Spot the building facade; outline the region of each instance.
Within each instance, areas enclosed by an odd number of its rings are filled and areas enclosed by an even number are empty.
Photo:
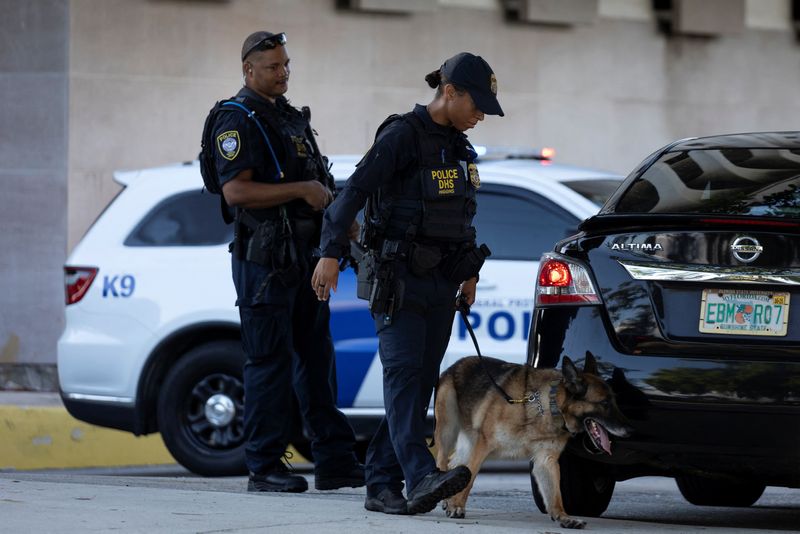
[[[449,56],[464,50],[482,55],[494,68],[506,118],[489,117],[469,138],[479,144],[555,147],[558,161],[626,173],[647,154],[675,138],[738,131],[799,129],[800,51],[793,18],[796,1],[782,0],[268,0],[0,0],[4,17],[0,23],[0,169],[8,208],[0,215],[0,363],[54,363],[55,343],[63,328],[63,288],[61,267],[67,254],[120,187],[110,178],[114,170],[139,168],[195,159],[204,117],[215,101],[233,95],[241,85],[240,47],[245,35],[259,29],[287,32],[292,71],[288,96],[295,105],[310,105],[321,148],[328,153],[362,153],[370,146],[376,127],[391,113],[405,111],[432,98],[423,78]]]

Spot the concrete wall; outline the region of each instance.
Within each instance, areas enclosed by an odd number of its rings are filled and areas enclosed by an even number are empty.
[[[118,187],[109,179],[112,169],[144,167],[195,158],[204,115],[216,99],[232,95],[240,85],[239,51],[244,36],[258,28],[287,32],[293,71],[288,95],[297,105],[310,104],[323,149],[331,153],[359,153],[369,147],[376,126],[390,113],[407,110],[416,102],[427,102],[431,95],[422,78],[446,57],[465,49],[482,54],[497,72],[500,99],[508,115],[502,119],[490,117],[469,136],[478,143],[555,146],[561,161],[625,173],[645,155],[673,138],[733,131],[798,128],[800,103],[795,95],[800,82],[800,49],[788,28],[789,0],[750,0],[747,4],[747,31],[740,35],[710,39],[667,37],[657,32],[649,0],[601,0],[596,23],[572,28],[512,24],[504,20],[498,0],[440,0],[436,11],[410,15],[371,14],[337,10],[334,0],[239,0],[217,1],[145,0],[73,0],[71,13],[69,245],[73,245]]]
[[[665,37],[657,31],[650,0],[599,0],[599,16],[593,24],[569,28],[514,24],[505,21],[498,0],[440,0],[435,11],[410,15],[371,14],[337,10],[335,0],[0,0],[0,171],[4,204],[0,217],[0,362],[54,362],[56,341],[62,329],[63,292],[61,271],[65,250],[71,249],[119,188],[110,178],[114,169],[147,167],[195,158],[204,116],[215,100],[232,95],[241,84],[239,53],[244,36],[260,28],[287,32],[293,71],[288,95],[297,105],[310,104],[323,149],[330,153],[361,153],[369,146],[376,126],[390,113],[404,111],[432,96],[422,78],[449,56],[465,49],[483,55],[495,69],[506,118],[490,117],[469,135],[476,143],[557,147],[559,161],[626,172],[652,150],[677,137],[746,130],[798,129],[800,114],[800,48],[788,24],[789,0],[747,0],[746,31],[738,35],[710,39]]]
[[[67,217],[66,202],[67,189],[68,25],[68,0],[40,0],[34,1],[0,0],[0,144],[0,301],[0,366],[22,362],[35,363],[55,361],[55,343],[63,328],[64,292],[62,266],[65,258]]]

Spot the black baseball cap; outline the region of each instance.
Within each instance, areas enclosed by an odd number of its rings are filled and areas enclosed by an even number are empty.
[[[242,61],[252,52],[258,49],[272,49],[279,45],[286,45],[286,37],[285,33],[280,33],[276,34],[266,31],[258,31],[249,35],[245,40],[242,47],[241,57]]]
[[[462,52],[446,60],[440,69],[444,78],[449,82],[468,91],[478,109],[486,114],[504,116],[503,111],[497,99],[497,83],[496,78],[490,66],[482,57],[466,52]]]

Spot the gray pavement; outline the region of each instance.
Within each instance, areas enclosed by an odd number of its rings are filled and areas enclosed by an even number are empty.
[[[538,512],[531,501],[527,476],[523,473],[482,473],[478,478],[464,520],[448,520],[441,510],[413,517],[391,516],[367,512],[363,509],[364,489],[349,489],[323,493],[312,490],[300,495],[266,494],[246,494],[244,477],[209,479],[151,468],[135,476],[123,471],[104,471],[21,473],[0,473],[0,533],[77,532],[107,532],[112,531],[160,533],[217,532],[343,533],[350,534],[379,532],[492,533],[532,532],[545,534],[569,532]],[[619,484],[612,505],[603,518],[589,518],[587,529],[593,532],[632,533],[744,532],[749,533],[787,532],[800,527],[800,491],[770,488],[755,507],[744,509],[708,508],[693,507],[681,499],[672,480],[652,477]]]

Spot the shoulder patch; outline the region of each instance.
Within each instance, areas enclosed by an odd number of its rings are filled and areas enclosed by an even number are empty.
[[[232,160],[236,158],[240,149],[240,137],[237,130],[229,130],[218,135],[216,139],[217,148],[221,156],[228,160]]]

